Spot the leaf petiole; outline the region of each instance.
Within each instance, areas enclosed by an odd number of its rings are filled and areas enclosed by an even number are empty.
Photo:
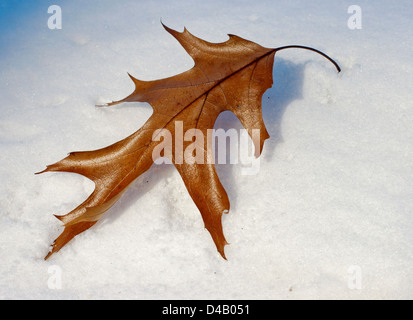
[[[289,46],[285,46],[274,49],[275,52],[280,51],[285,49],[296,48],[308,50],[315,52],[321,55],[330,61],[336,68],[338,72],[341,72],[341,69],[337,62],[324,53],[318,50],[311,47],[304,46],[298,45],[287,45]]]

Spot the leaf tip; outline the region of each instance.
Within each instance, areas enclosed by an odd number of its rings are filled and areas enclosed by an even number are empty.
[[[45,166],[47,167],[43,170],[38,172],[33,173],[36,175],[38,175],[46,172],[49,171],[49,167],[51,166]]]
[[[128,75],[134,83],[138,82],[139,80],[134,77],[128,72],[127,73]]]
[[[225,245],[229,244],[227,242],[220,248],[218,248],[218,251],[223,259],[227,261],[228,261],[228,260],[225,254],[224,249]]]
[[[59,220],[64,223],[64,215],[60,215],[62,216],[56,215],[54,214],[55,217]]]
[[[184,30],[181,32],[175,30],[171,28],[170,28],[161,22],[161,23],[165,30],[169,33],[179,41],[179,38],[181,38],[183,34],[190,34],[188,30],[184,26]]]
[[[48,253],[44,258],[44,259],[46,262],[49,258],[54,252],[53,250],[49,251]]]
[[[125,101],[121,100],[119,101],[114,101],[107,103],[104,105],[101,106],[109,106],[107,107],[122,103],[123,102]]]
[[[169,32],[170,33],[172,32],[170,31],[174,31],[172,29],[165,25],[162,21],[162,18],[160,21],[165,30]]]

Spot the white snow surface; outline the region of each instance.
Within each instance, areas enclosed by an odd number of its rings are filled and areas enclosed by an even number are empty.
[[[26,5],[0,0],[1,17],[0,88],[1,103],[0,126],[0,299],[413,299],[413,118],[412,91],[413,7],[410,1],[356,1],[362,10],[362,30],[352,30],[347,27],[349,1],[296,0],[282,1],[154,1],[110,0],[34,1]],[[274,68],[274,86],[264,94],[262,107],[265,123],[271,138],[265,142],[258,175],[242,176],[242,164],[217,165],[217,171],[231,201],[231,211],[222,218],[225,236],[230,244],[225,249],[227,261],[221,258],[174,166],[155,166],[139,178],[95,226],[78,236],[47,261],[43,260],[51,244],[64,227],[52,214],[66,214],[82,202],[93,190],[93,183],[80,175],[65,173],[33,174],[66,156],[68,152],[101,148],[120,140],[139,129],[153,112],[147,103],[127,103],[108,108],[96,108],[95,104],[121,99],[133,91],[133,85],[126,72],[142,80],[161,79],[192,68],[193,62],[176,40],[162,28],[161,22],[181,32],[185,26],[192,34],[212,42],[226,41],[229,34],[235,34],[267,47],[297,44],[314,47],[327,53],[341,65],[343,71],[339,75],[332,64],[314,52],[290,49],[276,53]],[[50,30],[47,26],[49,4],[61,5],[63,18],[61,30]],[[225,128],[242,128],[237,117],[223,112],[215,126]],[[50,286],[54,270],[61,271],[61,288]]]

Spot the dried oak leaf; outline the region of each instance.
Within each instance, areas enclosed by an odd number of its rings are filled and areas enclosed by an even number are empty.
[[[195,128],[202,132],[203,146],[210,146],[211,138],[207,133],[207,129],[213,129],[215,121],[220,113],[228,110],[233,112],[251,135],[253,129],[258,129],[260,134],[254,143],[257,157],[262,152],[264,142],[269,136],[263,121],[261,109],[262,94],[274,84],[272,79],[274,56],[277,51],[292,47],[308,49],[317,52],[328,59],[340,70],[337,64],[329,57],[317,50],[301,46],[289,46],[273,49],[264,47],[234,35],[229,35],[229,39],[222,43],[210,43],[194,36],[186,30],[179,32],[163,26],[169,33],[174,36],[196,63],[192,69],[172,77],[153,81],[141,81],[129,75],[136,87],[133,93],[122,100],[106,104],[110,106],[123,102],[148,102],[153,108],[153,114],[139,130],[128,137],[108,147],[94,151],[72,152],[67,157],[39,172],[58,171],[78,173],[92,180],[96,184],[93,193],[81,204],[66,215],[56,217],[64,223],[64,230],[52,245],[52,249],[44,259],[58,251],[75,236],[93,226],[116,201],[133,181],[152,166],[155,160],[153,150],[161,143],[162,139],[153,139],[162,134],[162,130],[169,130],[173,139],[172,144],[171,160],[180,174],[190,195],[201,213],[206,228],[210,233],[221,256],[225,258],[224,247],[227,243],[224,236],[221,222],[222,214],[230,209],[228,196],[217,175],[213,161],[209,161],[213,155],[208,149],[202,157],[206,161],[199,161],[192,163],[183,160],[183,152],[194,140],[186,141],[175,137],[175,123],[181,120],[183,133]]]

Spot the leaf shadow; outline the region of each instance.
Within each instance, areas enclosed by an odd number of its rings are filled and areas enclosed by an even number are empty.
[[[262,100],[262,110],[264,122],[270,137],[265,143],[261,160],[268,161],[272,161],[277,145],[283,142],[282,132],[281,128],[284,114],[288,107],[293,101],[302,99],[303,95],[303,87],[305,63],[297,64],[275,56],[273,72],[273,86],[264,93]],[[235,166],[230,164],[217,164],[216,169],[220,179],[229,196],[232,210],[236,210],[237,199],[238,193],[236,189],[235,176]],[[237,130],[244,128],[235,115],[230,112],[224,112],[218,117],[215,128],[222,128],[226,130],[233,128]]]
[[[305,63],[296,64],[284,59],[275,57],[275,60],[273,74],[273,87],[266,91],[263,97],[262,106],[264,122],[271,137],[266,142],[265,148],[267,149],[264,155],[266,160],[271,160],[274,154],[275,149],[278,144],[283,142],[282,132],[281,127],[284,114],[288,106],[294,101],[303,99],[303,87]]]
[[[151,168],[145,172],[134,181],[132,183],[119,200],[114,205],[106,215],[99,221],[103,224],[112,223],[129,208],[138,202],[140,198],[154,188],[158,186],[160,182],[166,179],[171,176],[176,169],[172,164],[165,164],[159,165],[153,164]],[[137,214],[141,214],[138,211]]]

